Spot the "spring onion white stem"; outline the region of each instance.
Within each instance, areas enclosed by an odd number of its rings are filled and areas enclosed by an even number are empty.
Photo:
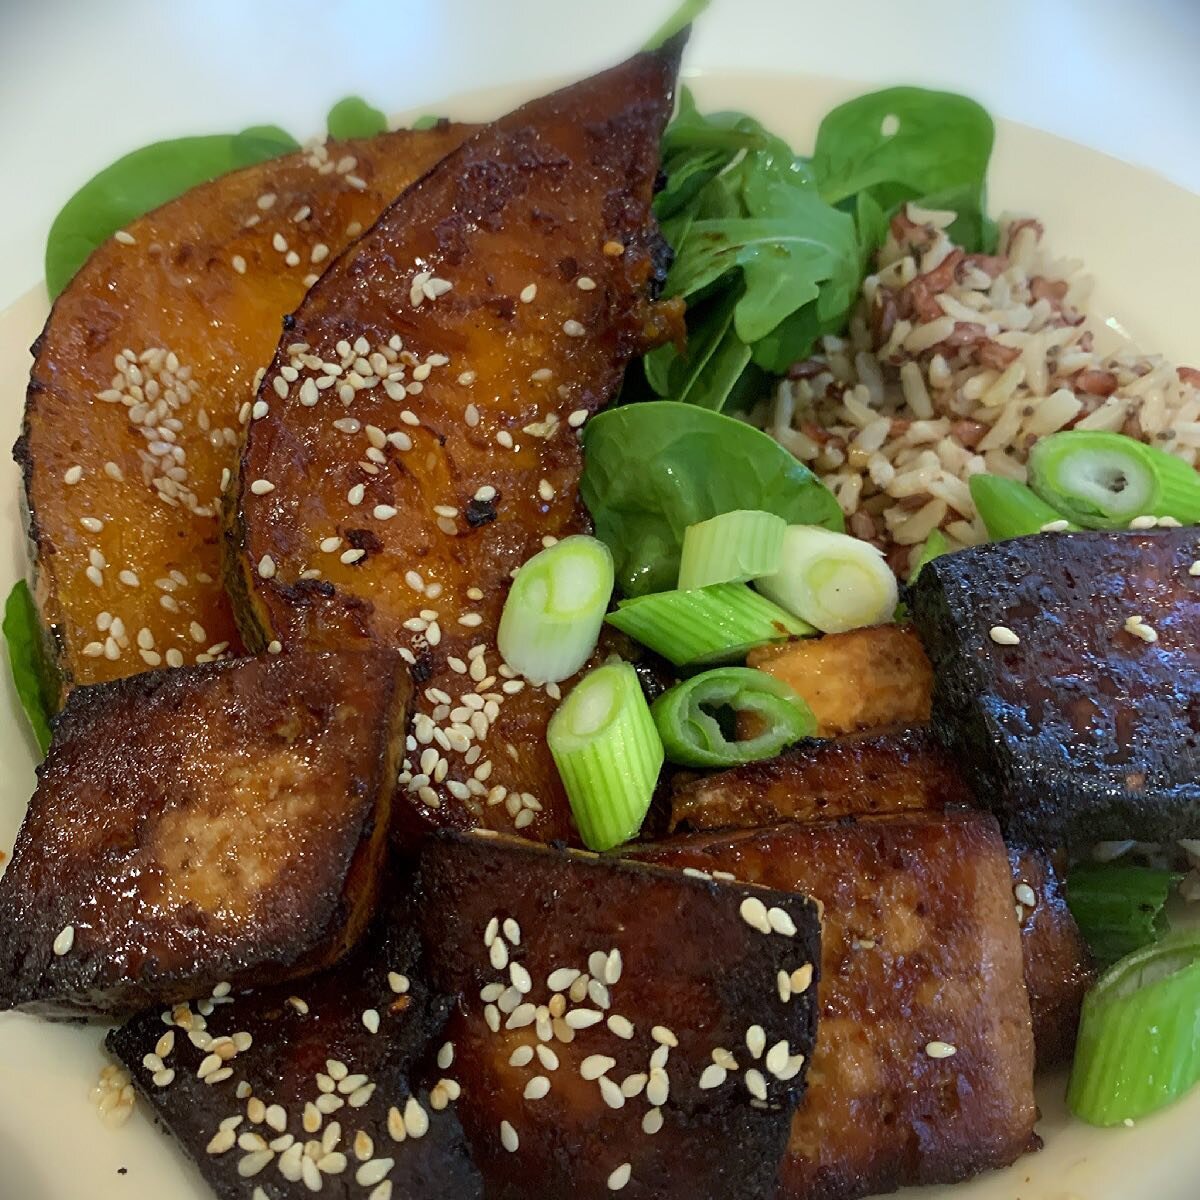
[[[594,650],[612,591],[614,578],[612,556],[605,544],[590,536],[578,535],[564,539],[528,560],[518,571],[506,600],[497,633],[497,645],[506,663],[534,683],[560,682],[579,670]]]
[[[790,526],[785,535],[780,569],[775,574],[755,580],[756,589],[788,611],[826,633],[842,632],[891,620],[898,602],[898,583],[880,551],[863,540],[814,526]]]
[[[590,672],[570,692],[552,717],[547,730],[547,741],[565,787],[583,841],[591,849],[603,852],[635,836],[648,810],[664,758],[663,746],[633,666],[615,661]]]

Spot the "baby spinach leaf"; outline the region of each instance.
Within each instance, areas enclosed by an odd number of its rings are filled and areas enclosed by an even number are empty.
[[[55,219],[49,232],[45,256],[46,285],[52,298],[62,290],[94,249],[135,218],[158,207],[196,185],[236,169],[273,158],[298,148],[296,141],[276,126],[255,126],[239,133],[180,138],[154,143],[127,154],[97,174],[71,197]]]
[[[339,101],[329,111],[326,121],[329,137],[339,140],[370,137],[386,131],[388,127],[387,118],[383,112],[371,106],[362,97],[350,96]]]
[[[580,490],[594,520],[596,533],[613,551],[618,583],[628,597],[672,588],[676,582],[683,536],[687,526],[736,509],[756,509],[776,513],[790,523],[817,524],[840,531],[844,520],[835,498],[805,465],[765,434],[743,422],[693,405],[654,401],[613,408],[590,421],[584,434],[585,458]]]
[[[985,212],[985,177],[994,139],[994,125],[988,113],[978,103],[959,95],[911,87],[897,87],[858,97],[832,110],[821,122],[811,165],[822,196],[832,204],[839,205],[866,191],[889,213],[908,200],[920,200],[930,207],[951,202],[965,224],[954,235],[970,230],[977,235],[970,248],[981,245]]]
[[[42,649],[40,620],[29,586],[23,580],[15,584],[6,600],[2,629],[8,652],[10,669],[17,694],[43,755],[47,752],[51,738],[50,719],[53,712]]]
[[[411,125],[411,129],[419,131],[435,128],[444,118],[440,116],[432,114],[425,114],[414,120]]]

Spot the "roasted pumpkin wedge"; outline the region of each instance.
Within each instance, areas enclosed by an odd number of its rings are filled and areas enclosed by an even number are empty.
[[[336,961],[361,934],[376,904],[410,688],[407,670],[395,654],[330,653],[245,659],[145,674],[73,690],[55,726],[55,737],[0,886],[0,1010],[17,1007],[56,1016],[127,1014],[145,1006],[206,995],[219,982],[260,985],[305,975]]]
[[[730,872],[740,880],[802,892],[824,902],[817,1039],[807,1092],[795,1117],[776,1195],[782,1200],[849,1200],[910,1185],[955,1182],[987,1168],[1005,1166],[1035,1146],[1034,1051],[1007,853],[993,817],[979,813],[905,814],[693,836],[635,850],[638,858],[681,868]]]
[[[199,1005],[182,1004],[164,1012],[156,1008],[108,1035],[107,1046],[126,1066],[138,1091],[193,1161],[219,1200],[273,1199],[317,1192],[334,1200],[388,1196],[393,1200],[478,1200],[483,1191],[450,1100],[458,1094],[454,1068],[437,1062],[449,1004],[424,984],[408,891],[391,890],[383,912],[358,951],[336,968],[298,982],[240,994],[215,995]]]
[[[812,1047],[819,941],[818,906],[798,896],[591,854],[563,852],[495,835],[442,833],[429,839],[422,854],[418,903],[430,978],[438,988],[459,998],[447,1032],[462,1093],[457,1109],[492,1199],[597,1200],[628,1187],[628,1194],[666,1200],[700,1197],[753,1200],[770,1195]]]
[[[559,689],[527,686],[498,659],[494,636],[512,572],[551,539],[588,527],[577,489],[581,460],[578,428],[614,394],[630,356],[662,336],[668,322],[649,300],[660,266],[661,241],[650,213],[662,129],[670,112],[681,41],[530,103],[477,133],[400,197],[367,234],[322,277],[293,317],[259,390],[229,510],[229,582],[250,645],[399,645],[418,681],[414,750],[405,766],[410,834],[432,825],[491,825],[543,840],[573,836],[568,808],[543,735]]]
[[[1022,844],[1052,849],[1110,839],[1161,841],[1200,836],[1200,579],[1192,570],[1200,554],[1200,529],[1193,527],[1137,531],[1042,534],[974,547],[934,559],[920,574],[911,596],[914,621],[934,665],[933,720],[935,729],[961,762],[980,803],[994,811],[1006,833]]]
[[[465,126],[448,126],[422,131],[400,131],[365,140],[322,145],[223,176],[140,218],[95,252],[58,299],[35,349],[23,431],[15,452],[24,472],[38,602],[62,686],[110,680],[158,666],[192,663],[240,651],[240,643],[220,580],[219,497],[236,469],[237,450],[253,397],[255,373],[269,362],[283,320],[326,266],[398,193],[464,139]]]

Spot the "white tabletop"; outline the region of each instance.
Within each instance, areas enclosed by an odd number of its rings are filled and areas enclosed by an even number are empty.
[[[301,137],[320,131],[329,102],[357,92],[391,113],[410,110],[466,90],[589,70],[635,49],[675,5],[675,0],[285,0],[40,0],[0,0],[0,159],[6,167],[0,203],[0,309],[40,280],[46,229],[61,204],[81,182],[121,153],[156,138],[230,130],[252,123],[277,122]],[[756,69],[828,75],[874,84],[915,82],[970,92],[998,115],[1031,124],[1153,168],[1200,192],[1200,0],[828,0],[715,0],[696,30],[685,64],[689,70]]]

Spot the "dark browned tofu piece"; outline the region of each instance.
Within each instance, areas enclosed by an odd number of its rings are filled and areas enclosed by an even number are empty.
[[[420,913],[432,982],[460,999],[448,1030],[463,1091],[457,1110],[493,1200],[601,1200],[615,1190],[655,1200],[759,1200],[771,1192],[812,1047],[820,932],[816,906],[806,898],[588,854],[545,849],[512,839],[444,834],[429,841],[421,862]]]
[[[1007,834],[1020,843],[1051,848],[1106,839],[1167,840],[1200,835],[1200,579],[1189,570],[1200,555],[1200,528],[1038,535],[972,548],[934,560],[920,575],[911,600],[914,620],[935,667],[934,725],[964,767],[981,802],[995,812]]]
[[[457,1091],[454,1068],[436,1064],[449,1003],[424,983],[407,891],[396,891],[386,912],[352,956],[339,966],[300,982],[145,1014],[108,1036],[107,1045],[128,1069],[139,1092],[193,1160],[219,1200],[283,1200],[318,1191],[330,1200],[475,1200],[483,1194],[450,1099]]]
[[[19,1007],[49,1015],[128,1014],[148,1006],[205,995],[219,982],[258,986],[311,973],[338,960],[362,933],[375,907],[410,692],[407,670],[395,655],[379,652],[281,655],[150,673],[74,690],[55,728],[54,740],[0,887],[0,1009]]]
[[[1021,929],[1025,980],[1029,997],[1039,1068],[1069,1061],[1073,1054],[1081,1007],[1085,993],[1095,980],[1096,972],[1091,953],[1067,905],[1063,883],[1051,856],[1038,851],[1010,848],[1009,855],[1014,884],[1014,898]]]
[[[793,1124],[778,1195],[785,1200],[848,1200],[909,1185],[955,1182],[987,1168],[1006,1166],[1034,1144],[1033,1045],[1007,854],[993,817],[979,813],[909,814],[687,837],[636,849],[638,857],[673,866],[732,872],[738,879],[808,894],[824,903],[818,1033],[808,1089]]]
[[[708,830],[770,826],[789,821],[802,822],[885,813],[934,812],[974,806],[974,798],[954,762],[929,729],[915,728],[894,732],[804,742],[777,758],[691,779],[671,796],[672,826],[677,829]],[[1092,958],[1066,903],[1051,857],[1034,850],[1010,850],[1015,904],[1020,905],[1022,946],[1039,1066],[1062,1062],[1072,1051],[1082,997],[1094,977]],[[1022,884],[1034,891],[1035,903],[1031,908],[1015,897]]]
[[[542,548],[544,540],[590,529],[579,495],[582,423],[614,396],[630,358],[678,328],[681,308],[652,305],[664,248],[651,212],[662,130],[670,114],[682,40],[537,99],[484,127],[399,196],[367,233],[327,270],[296,311],[262,380],[229,507],[227,579],[248,645],[387,645],[408,655],[422,684],[414,698],[419,749],[406,767],[398,813],[402,838],[411,844],[432,827],[486,826],[544,841],[574,837],[570,809],[544,736],[557,692],[507,679],[494,639],[513,570]],[[435,749],[432,772],[419,765],[429,747]]]
[[[769,825],[788,820],[802,821],[879,812],[938,809],[955,805],[972,805],[973,799],[951,757],[927,728],[914,728],[823,740],[806,740],[775,758],[688,780],[671,795],[671,828],[702,829]]]

